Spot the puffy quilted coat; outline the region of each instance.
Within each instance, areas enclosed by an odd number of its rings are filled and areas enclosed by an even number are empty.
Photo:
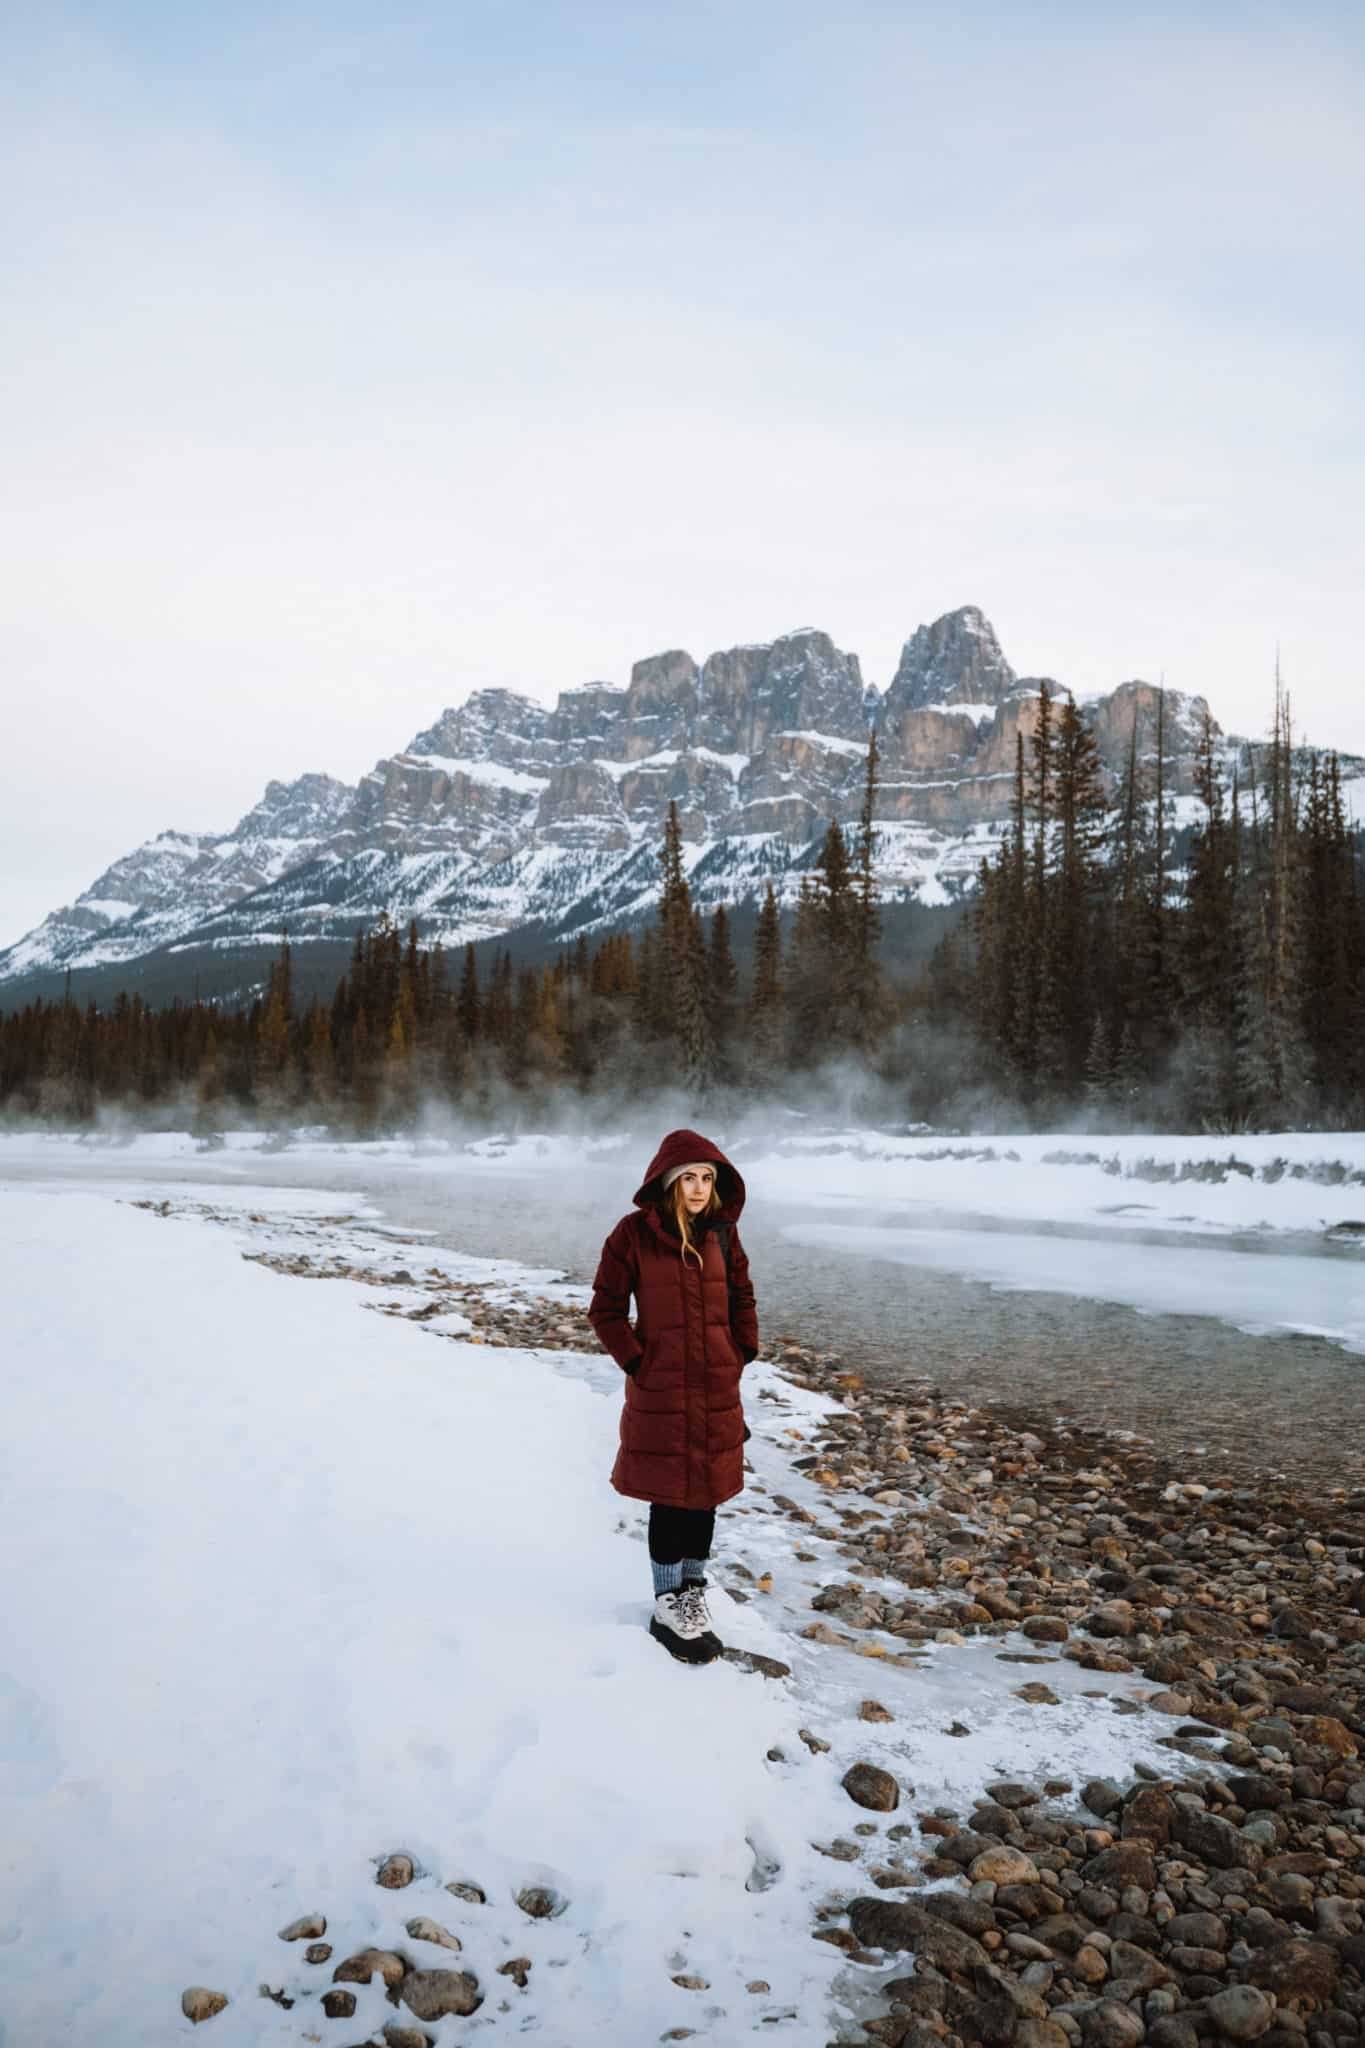
[[[654,1503],[687,1508],[712,1508],[742,1490],[744,1421],[740,1397],[741,1371],[758,1350],[758,1326],[748,1263],[736,1226],[745,1201],[744,1181],[719,1148],[699,1133],[683,1129],[667,1134],[634,1197],[635,1209],[615,1226],[602,1247],[588,1317],[600,1341],[627,1374],[618,1453],[611,1477],[617,1492]],[[714,1162],[719,1209],[709,1217],[688,1221],[702,1264],[684,1252],[676,1227],[662,1212],[662,1175],[675,1166]],[[717,1221],[728,1225],[729,1269],[715,1228]],[[631,1295],[636,1302],[636,1319],[628,1317]]]

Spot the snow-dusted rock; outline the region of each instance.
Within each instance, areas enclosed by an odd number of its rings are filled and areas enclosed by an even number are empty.
[[[519,1889],[515,1901],[523,1912],[533,1919],[556,1917],[565,1910],[568,1902],[551,1887],[532,1886]]]
[[[413,1940],[423,1940],[457,1952],[462,1950],[463,1945],[458,1936],[428,1916],[416,1916],[406,1922],[406,1931]]]
[[[399,1993],[401,2000],[418,2019],[433,2021],[450,2015],[466,2016],[476,2010],[482,2001],[476,1977],[469,1972],[435,1969],[410,1972],[402,1981]]]
[[[468,1903],[486,1904],[486,1893],[478,1885],[466,1880],[451,1880],[444,1886],[448,1893]]]
[[[290,1942],[304,1939],[315,1939],[325,1934],[327,1926],[326,1916],[319,1912],[315,1912],[297,1918],[279,1931],[279,1939]]]
[[[181,2008],[185,2016],[196,2024],[209,2019],[225,2009],[229,2001],[226,1993],[201,1986],[191,1986],[182,1993]]]
[[[377,1975],[386,1986],[391,1988],[402,1981],[406,1968],[403,1958],[395,1952],[368,1946],[342,1961],[333,1971],[333,1983],[369,1983]]]

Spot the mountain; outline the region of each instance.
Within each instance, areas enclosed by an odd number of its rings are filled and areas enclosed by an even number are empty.
[[[636,662],[627,686],[595,681],[562,691],[553,708],[508,689],[478,689],[352,786],[318,773],[268,785],[261,801],[226,835],[166,831],[122,859],[0,956],[0,998],[7,1006],[71,972],[97,1001],[129,980],[185,989],[200,974],[221,990],[249,987],[286,926],[295,947],[337,948],[385,908],[448,946],[534,929],[550,940],[631,921],[655,901],[658,846],[669,801],[677,801],[695,896],[704,904],[752,901],[770,879],[789,901],[830,818],[858,818],[870,727],[880,735],[879,874],[885,900],[943,906],[971,887],[978,862],[1008,818],[1018,736],[1034,729],[1040,679],[1015,676],[983,612],[968,605],[914,631],[884,692],[864,681],[858,660],[814,628],[712,654],[702,663],[675,649]],[[1158,689],[1132,680],[1084,704],[1111,779],[1123,771],[1136,721],[1139,753],[1154,752]],[[1207,707],[1201,697],[1165,692],[1171,788],[1189,810],[1193,750]]]

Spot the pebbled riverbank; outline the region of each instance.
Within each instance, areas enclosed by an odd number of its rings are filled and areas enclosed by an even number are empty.
[[[787,1431],[794,1493],[771,1491],[764,1508],[789,1522],[793,1560],[827,1564],[799,1636],[822,1648],[913,1663],[917,1653],[995,1637],[1019,1672],[1015,1694],[1042,1717],[1061,1703],[1048,1667],[1136,1681],[1116,1710],[1164,1717],[1165,1768],[1145,1760],[1104,1779],[991,1780],[969,1804],[921,1806],[906,1772],[865,1758],[844,1772],[848,1825],[820,1847],[841,1876],[815,1908],[814,1937],[844,1952],[841,1992],[859,2016],[854,2038],[910,2048],[1019,2043],[1021,2048],[1190,2048],[1201,2040],[1261,2040],[1267,2048],[1321,2048],[1365,2037],[1365,1493],[1198,1478],[1142,1442],[968,1404],[926,1388],[909,1397],[871,1387],[836,1355],[787,1337],[764,1347],[784,1380],[831,1403],[817,1425]],[[497,1299],[473,1282],[454,1291],[471,1340],[494,1346],[597,1350],[580,1305],[564,1297]],[[721,1550],[720,1576],[740,1604],[763,1598],[753,1573]],[[859,1709],[868,1729],[896,1717],[870,1696]],[[443,1311],[422,1303],[391,1310],[426,1320]],[[801,1736],[816,1755],[825,1741],[814,1725]],[[780,1678],[789,1668],[768,1658],[757,1666]],[[965,1719],[943,1732],[970,1737]]]
[[[839,1632],[879,1625],[910,1642],[1013,1631],[1086,1670],[1138,1674],[1152,1686],[1146,1705],[1169,1717],[1170,1770],[1086,1783],[993,1783],[968,1811],[923,1811],[894,1832],[911,1855],[911,1872],[870,1869],[874,1889],[851,1890],[824,1935],[870,1967],[891,1952],[915,1959],[904,1975],[882,1984],[889,2010],[866,2024],[868,2036],[900,2048],[972,2042],[1190,2048],[1199,2040],[1262,2040],[1268,2048],[1316,2048],[1365,2036],[1365,1495],[1337,1488],[1319,1495],[1190,1480],[1147,1448],[1083,1430],[1033,1426],[930,1396],[897,1403],[790,1343],[787,1368],[801,1383],[837,1390],[845,1407],[802,1463],[826,1487],[852,1569],[814,1601]],[[905,1585],[903,1604],[870,1594],[858,1575],[864,1565]],[[890,1525],[867,1529],[853,1493],[894,1509]]]

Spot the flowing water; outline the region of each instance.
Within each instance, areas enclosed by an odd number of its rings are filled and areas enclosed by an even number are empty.
[[[1365,1355],[1312,1333],[1311,1324],[1349,1321],[1365,1291],[1363,1251],[1283,1234],[1197,1237],[1185,1232],[991,1222],[978,1218],[841,1204],[829,1222],[810,1207],[750,1201],[742,1223],[765,1337],[788,1335],[838,1355],[880,1385],[932,1384],[965,1398],[1137,1432],[1186,1460],[1190,1477],[1206,1468],[1358,1486],[1365,1477]],[[579,1172],[500,1162],[494,1167],[296,1151],[209,1154],[176,1163],[146,1162],[112,1151],[84,1155],[77,1166],[21,1170],[10,1178],[206,1187],[227,1182],[357,1192],[379,1209],[388,1227],[424,1232],[453,1249],[565,1269],[571,1281],[590,1284],[603,1236],[629,1205],[630,1177],[586,1161]],[[1303,1323],[1308,1329],[1239,1329],[1238,1320]]]

